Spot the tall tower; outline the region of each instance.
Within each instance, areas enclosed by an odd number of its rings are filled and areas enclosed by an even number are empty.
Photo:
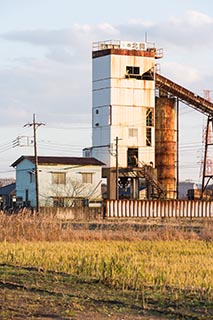
[[[140,163],[155,164],[155,83],[154,79],[155,59],[162,57],[162,52],[157,51],[153,44],[146,43],[119,41],[105,41],[93,43],[92,61],[92,147],[88,149],[84,149],[84,156],[93,156],[106,164],[105,174],[109,179],[114,180],[113,172],[116,165],[116,156],[119,168],[138,167]],[[114,198],[115,190],[110,182],[111,198]],[[117,148],[115,148],[115,140],[119,141]],[[117,154],[115,155],[115,150],[117,150]]]

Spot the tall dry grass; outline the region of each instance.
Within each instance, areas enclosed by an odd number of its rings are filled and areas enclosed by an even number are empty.
[[[172,225],[169,221],[158,226],[154,224],[146,226],[146,228],[139,228],[136,231],[133,223],[116,222],[107,225],[107,222],[103,220],[103,223],[97,222],[97,229],[93,223],[93,229],[91,230],[91,223],[73,224],[75,223],[59,220],[56,216],[49,214],[38,214],[27,211],[17,214],[8,215],[3,212],[0,212],[0,241],[6,241],[10,242],[19,241],[63,241],[86,240],[125,240],[129,241],[140,240],[199,240],[213,241],[213,221],[209,220],[207,224],[200,220],[200,227],[196,231],[192,228],[186,228],[182,225],[182,221],[180,224]],[[142,220],[138,220],[138,223],[142,224]],[[114,228],[111,226],[119,226],[119,228]]]

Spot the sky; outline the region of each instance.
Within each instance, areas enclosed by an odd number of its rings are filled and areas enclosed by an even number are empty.
[[[15,171],[10,165],[22,155],[33,155],[32,136],[32,127],[24,125],[32,123],[33,114],[36,114],[36,121],[43,124],[37,130],[38,155],[47,155],[82,156],[82,149],[91,146],[92,74],[91,70],[92,64],[91,54],[93,42],[105,40],[122,40],[143,42],[146,35],[149,42],[155,43],[156,48],[163,48],[164,58],[159,61],[159,67],[160,73],[197,94],[203,96],[204,90],[208,90],[212,99],[213,92],[213,0],[169,0],[153,1],[135,0],[131,1],[123,0],[101,2],[96,0],[85,1],[79,0],[0,0],[0,155],[0,177],[15,177]],[[204,151],[203,136],[207,118],[200,113],[187,106],[180,104],[180,180],[190,179],[196,182],[201,181],[201,163]]]

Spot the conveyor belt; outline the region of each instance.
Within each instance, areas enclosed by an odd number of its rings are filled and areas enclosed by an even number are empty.
[[[157,73],[155,75],[155,84],[157,88],[173,95],[180,99],[181,101],[200,112],[207,115],[208,116],[212,117],[213,115],[213,103],[199,96],[185,88],[179,85],[165,77]]]

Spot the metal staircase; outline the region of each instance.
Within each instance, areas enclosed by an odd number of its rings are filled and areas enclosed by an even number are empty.
[[[207,115],[212,117],[213,115],[213,103],[199,96],[187,89],[179,85],[165,77],[157,73],[155,73],[155,84],[156,88],[157,88],[179,98],[181,101],[200,112]]]
[[[140,162],[138,161],[137,165],[139,166],[137,167],[130,168],[130,167],[119,169],[119,171],[122,175],[123,176],[127,177],[142,178],[146,179],[147,185],[152,188],[151,189],[151,193],[150,191],[151,198],[160,199],[165,199],[166,197],[166,192],[161,185],[157,179],[157,177],[152,166],[148,165],[145,163],[141,161]]]

